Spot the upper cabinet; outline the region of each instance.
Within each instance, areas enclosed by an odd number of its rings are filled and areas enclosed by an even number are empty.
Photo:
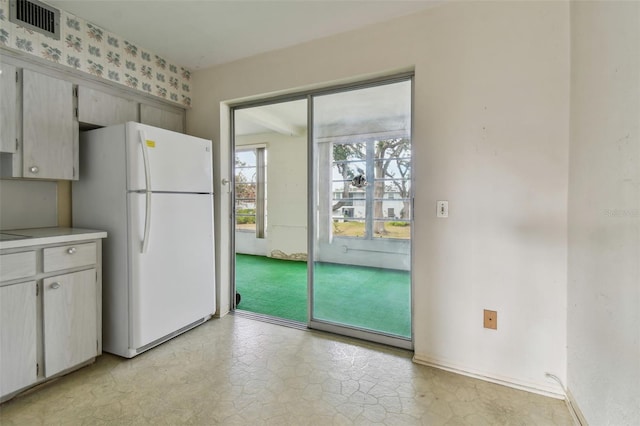
[[[5,101],[3,92],[1,107],[3,126],[8,128],[2,131],[2,154],[0,170],[1,177],[16,177],[61,180],[76,180],[78,175],[78,123],[75,116],[73,87],[72,83],[27,69],[17,70],[9,65],[2,64],[3,87],[10,87],[9,79],[5,79],[5,69],[9,70],[15,83],[15,97]],[[15,148],[11,148],[12,140]]]
[[[138,103],[134,101],[116,96],[83,86],[78,86],[78,119],[80,123],[85,123],[100,126],[107,126],[117,124],[121,124],[130,121],[138,122]]]
[[[0,124],[0,152],[13,153],[17,150],[18,136],[17,130],[18,123],[17,110],[18,100],[17,96],[18,92],[18,75],[16,67],[4,63],[0,63]]]
[[[33,63],[1,54],[0,59],[0,177],[57,180],[77,180],[79,175],[78,165],[79,153],[79,129],[101,127],[134,121],[182,133],[185,133],[185,110],[179,106],[134,93],[120,87],[112,87],[82,74],[58,70],[55,66]]]
[[[172,108],[168,106],[165,108],[145,103],[141,103],[94,89],[80,85],[78,89],[78,120],[82,125],[99,126],[106,126],[133,121],[178,132],[184,133],[184,110]]]
[[[176,111],[160,108],[146,104],[140,104],[140,121],[141,123],[181,133],[184,133],[184,110]]]
[[[78,123],[74,115],[74,106],[73,87],[72,83],[38,73],[24,68],[23,73],[23,177],[41,178],[67,180],[76,180],[78,175]]]

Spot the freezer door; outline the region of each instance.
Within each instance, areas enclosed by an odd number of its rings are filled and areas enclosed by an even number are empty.
[[[129,193],[130,219],[130,289],[131,297],[130,306],[131,348],[136,349],[155,341],[215,312],[214,244],[213,229],[213,199],[211,194],[139,193]],[[144,235],[146,196],[150,197],[149,231],[146,252],[141,254],[142,240]]]
[[[127,146],[128,190],[133,191],[146,190],[155,191],[213,193],[211,141],[137,123],[130,122],[126,124]]]

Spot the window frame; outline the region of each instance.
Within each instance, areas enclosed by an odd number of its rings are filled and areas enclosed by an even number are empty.
[[[234,226],[236,232],[255,232],[256,238],[265,239],[267,215],[266,208],[267,202],[266,185],[267,153],[267,148],[266,144],[261,144],[257,145],[243,145],[235,147],[234,156],[240,152],[255,152],[256,166],[242,166],[238,167],[234,161],[234,209],[235,221]],[[238,213],[237,202],[237,191],[238,185],[247,184],[256,184],[256,195],[254,200],[255,210],[255,214]],[[237,178],[238,174],[238,169],[255,169],[255,181],[239,183]],[[255,230],[238,229],[238,217],[255,217]],[[245,201],[251,199],[241,199]]]
[[[377,222],[405,222],[412,226],[411,210],[408,218],[375,217],[374,205],[378,201],[382,203],[388,200],[402,203],[411,202],[412,168],[412,144],[410,138],[398,138],[390,137],[379,140],[368,138],[361,140],[347,142],[343,141],[330,141],[332,155],[334,145],[364,145],[365,158],[359,158],[336,160],[331,155],[331,160],[328,165],[332,177],[335,164],[364,163],[367,184],[362,192],[348,190],[349,197],[344,197],[344,192],[334,191],[333,184],[340,182],[351,187],[349,180],[331,178],[331,204],[346,200],[350,200],[341,210],[347,207],[355,211],[356,207],[355,202],[365,202],[364,217],[342,217],[342,222],[365,222],[364,236],[352,236],[334,235],[334,225],[338,219],[334,215],[333,208],[328,209],[331,213],[329,219],[332,224],[329,228],[333,238],[340,238],[364,240],[382,239],[389,240],[401,240],[405,238],[399,238],[380,236],[376,238],[373,225]],[[387,176],[376,178],[374,169],[377,161],[385,160],[375,157],[376,144],[387,139],[408,139],[409,145],[408,153],[404,152],[398,159],[407,160],[409,164],[408,175],[399,177],[395,179]],[[409,186],[409,197],[400,197],[375,198],[375,182],[395,181],[396,180],[405,181]],[[382,211],[385,211],[384,204],[382,204]],[[370,181],[369,176],[374,176]]]

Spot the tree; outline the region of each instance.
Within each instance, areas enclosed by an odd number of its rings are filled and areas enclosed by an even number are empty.
[[[387,146],[393,150],[384,167],[382,176],[392,179],[391,183],[394,189],[397,190],[403,200],[403,208],[400,213],[400,219],[410,219],[410,172],[411,168],[410,143],[408,139],[403,138],[401,139],[395,139]],[[389,165],[395,165],[394,171],[390,169]],[[398,174],[396,177],[396,170]]]
[[[333,160],[344,181],[342,191],[342,199],[332,205],[332,211],[336,211],[344,206],[351,205],[351,201],[344,201],[350,197],[350,184],[349,180],[353,179],[356,175],[353,169],[349,167],[348,163],[342,162],[348,160],[355,158],[363,159],[366,155],[366,149],[364,144],[360,143],[361,144],[333,144]],[[364,174],[364,171],[358,168],[358,173]]]
[[[373,234],[386,235],[385,221],[374,221],[384,217],[383,206],[384,193],[390,190],[397,190],[403,200],[403,208],[400,213],[401,219],[408,219],[410,210],[410,186],[409,182],[410,172],[410,140],[405,138],[389,139],[374,141],[373,166],[374,171],[373,188]],[[345,199],[350,198],[350,181],[357,173],[365,175],[365,171],[359,168],[355,169],[343,161],[354,159],[367,160],[367,154],[366,143],[359,143],[355,144],[333,144],[333,160],[344,181],[342,199],[332,205],[332,210],[335,211],[351,203]],[[385,179],[391,179],[391,185],[385,185]]]
[[[383,200],[385,193],[385,178],[392,178],[392,183],[400,193],[402,198],[407,198],[409,188],[405,179],[409,171],[410,164],[406,156],[410,148],[409,140],[404,138],[398,138],[375,141],[374,162],[375,179],[374,186],[374,219],[384,217],[383,208]],[[374,221],[374,225],[373,230],[375,234],[386,235],[385,221]],[[408,203],[405,199],[403,209],[401,212],[401,218],[408,214]],[[389,168],[394,163],[399,171],[400,176],[395,176],[395,172]]]
[[[235,158],[235,166],[236,170],[235,181],[236,200],[238,200],[244,204],[248,200],[252,200],[252,204],[255,204],[257,192],[256,181],[256,168],[248,165],[244,162],[240,160],[237,155]],[[247,172],[254,174],[247,176]]]

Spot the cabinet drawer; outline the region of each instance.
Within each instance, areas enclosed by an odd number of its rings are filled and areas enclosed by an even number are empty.
[[[43,271],[48,272],[61,270],[96,264],[96,243],[85,243],[83,244],[72,244],[63,246],[48,248],[44,249]]]
[[[36,273],[36,256],[34,251],[27,251],[29,252],[24,252],[0,255],[0,281],[5,281],[34,276]]]

